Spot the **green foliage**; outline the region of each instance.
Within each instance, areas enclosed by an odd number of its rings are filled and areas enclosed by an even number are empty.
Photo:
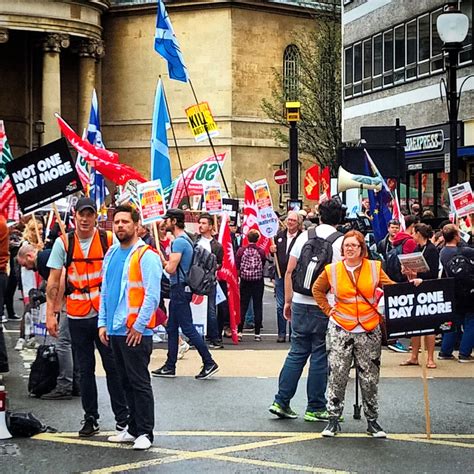
[[[306,32],[295,34],[294,43],[299,49],[299,82],[297,98],[301,103],[301,119],[298,123],[299,139],[299,152],[308,155],[321,166],[330,166],[334,173],[336,166],[336,151],[341,141],[341,30],[339,9],[335,5],[332,12],[314,16],[314,29]],[[289,126],[286,120],[285,107],[286,97],[282,72],[275,69],[271,98],[262,100],[262,108],[268,117],[276,122],[279,126],[272,129],[272,135],[280,144],[288,145],[288,130]]]

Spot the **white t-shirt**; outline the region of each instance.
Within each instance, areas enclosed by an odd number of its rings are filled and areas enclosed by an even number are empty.
[[[198,241],[197,244],[203,248],[211,253],[211,244],[212,238],[210,239],[201,236]]]
[[[289,255],[297,259],[299,258],[304,245],[308,240],[308,231],[304,231],[297,239]],[[337,230],[334,227],[326,224],[321,224],[316,227],[316,235],[321,238],[327,238]],[[332,264],[342,260],[341,251],[343,236],[341,236],[332,244],[333,250],[333,255]],[[294,292],[292,301],[295,303],[313,305],[317,305],[313,297]],[[329,294],[329,303],[332,305],[334,301],[333,295]]]

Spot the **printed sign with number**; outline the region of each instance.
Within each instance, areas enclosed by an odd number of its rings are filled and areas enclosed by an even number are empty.
[[[222,197],[221,188],[220,184],[216,183],[212,183],[203,186],[204,194],[204,207],[205,211],[211,214],[219,214],[222,210]]]
[[[142,224],[146,225],[154,222],[162,218],[166,213],[166,206],[164,198],[164,194],[161,182],[161,180],[156,180],[144,183],[140,183],[137,187],[137,192],[142,220]]]

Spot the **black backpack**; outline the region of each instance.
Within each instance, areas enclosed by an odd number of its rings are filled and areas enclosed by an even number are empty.
[[[333,253],[332,244],[344,234],[336,231],[325,239],[317,236],[315,227],[308,228],[308,240],[303,246],[295,269],[292,274],[292,279],[293,291],[308,296],[312,296],[312,287],[316,279],[322,272],[327,264],[332,263]]]
[[[187,282],[192,292],[198,295],[209,295],[216,286],[217,256],[205,249],[199,245],[193,245],[193,258],[187,277]]]
[[[465,304],[471,305],[474,294],[474,259],[470,258],[462,253],[462,248],[459,253],[453,256],[445,265],[445,272],[447,276],[455,279],[455,292],[457,303],[462,305]]]
[[[385,262],[384,263],[384,269],[385,273],[389,276],[389,278],[396,282],[404,282],[408,279],[404,276],[401,271],[401,263],[398,257],[400,254],[402,256],[403,246],[407,239],[405,239],[398,245],[393,248],[387,253]]]
[[[36,359],[31,366],[28,385],[28,391],[32,396],[39,397],[53,390],[56,386],[59,373],[59,366],[58,357],[54,345],[40,345],[37,351]]]
[[[31,437],[37,434],[46,432],[53,433],[57,432],[57,430],[43,424],[35,415],[30,412],[19,412],[17,413],[7,412],[7,416],[6,420],[9,431],[13,437]]]

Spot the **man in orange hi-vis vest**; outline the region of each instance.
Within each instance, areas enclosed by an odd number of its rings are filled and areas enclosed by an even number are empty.
[[[47,327],[50,334],[56,338],[58,331],[58,315],[54,313],[55,303],[60,289],[61,277],[64,266],[66,270],[66,310],[73,351],[79,366],[81,399],[85,416],[78,436],[89,437],[99,433],[98,395],[95,374],[95,348],[98,349],[106,375],[111,404],[115,417],[117,431],[125,430],[128,424],[129,412],[125,395],[117,370],[112,351],[100,342],[97,323],[102,279],[102,266],[105,253],[112,242],[112,233],[96,229],[97,212],[95,201],[85,197],[78,200],[75,209],[75,231],[56,239],[47,265],[51,269],[47,286]]]
[[[100,298],[99,327],[99,336],[103,344],[112,348],[120,376],[126,395],[130,412],[128,429],[108,438],[108,442],[123,443],[134,443],[133,448],[137,450],[145,450],[151,447],[153,440],[154,414],[154,400],[148,366],[153,347],[153,328],[160,324],[157,313],[161,295],[162,260],[158,253],[138,236],[139,213],[128,205],[117,206],[114,212],[114,232],[120,244],[111,247],[104,260],[102,289]]]

